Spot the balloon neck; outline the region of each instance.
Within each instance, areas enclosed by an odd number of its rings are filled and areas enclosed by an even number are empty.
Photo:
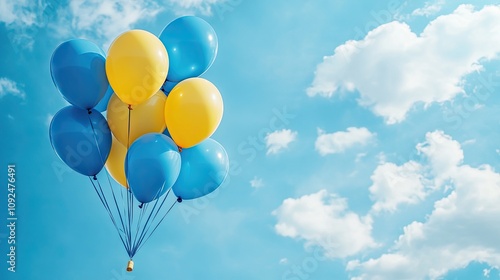
[[[93,177],[93,180],[97,180],[97,178],[95,174]]]
[[[141,203],[141,204],[137,206],[142,209],[144,204],[145,203]]]
[[[131,103],[130,105],[129,103],[128,108],[129,110],[133,110]]]
[[[88,114],[90,115],[92,113],[91,109],[88,109]]]
[[[178,146],[178,150],[180,154],[182,151],[182,147]]]
[[[178,203],[181,203],[183,201],[181,197],[178,197],[177,200]]]

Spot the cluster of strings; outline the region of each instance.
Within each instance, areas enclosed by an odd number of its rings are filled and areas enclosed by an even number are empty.
[[[136,201],[127,183],[126,188],[114,186],[109,174],[105,170],[106,177],[104,185],[97,176],[89,176],[89,179],[95,190],[102,204],[109,215],[113,224],[128,255],[131,260],[156,230],[175,205],[181,199],[176,199],[169,207],[165,206],[166,201],[172,189],[168,189],[165,195],[148,203],[141,203]],[[128,141],[130,138],[130,116],[132,109],[129,105],[128,124]],[[90,116],[91,112],[89,109],[89,119],[94,135],[94,140],[98,142]],[[162,187],[157,194],[163,193]],[[99,151],[102,160],[105,161],[100,151]],[[127,144],[127,151],[129,148],[129,144]]]

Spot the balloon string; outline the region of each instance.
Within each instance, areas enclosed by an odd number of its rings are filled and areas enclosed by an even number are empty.
[[[128,192],[127,193],[127,198],[128,226],[128,240],[130,248],[132,248],[132,232],[133,210],[133,196],[130,187],[128,183],[128,179],[126,178]],[[128,162],[128,151],[130,147],[130,143],[131,121],[131,116],[132,106],[130,103],[128,106],[129,111],[128,112],[128,118],[127,139],[127,152],[126,156],[127,158],[126,162]],[[131,259],[134,255],[133,251],[132,250],[129,254],[129,255]]]
[[[135,254],[134,250],[137,243],[137,239],[139,235],[140,226],[142,222],[144,216],[147,211],[148,205],[149,204],[145,204],[145,206],[141,208],[139,218],[136,226],[136,230],[133,245],[132,252],[132,256],[136,255]]]
[[[145,223],[144,224],[140,234],[139,239],[137,242],[136,241],[132,250],[134,255],[135,255],[139,246],[142,242],[150,227],[150,226],[157,214],[163,204],[163,203],[168,196],[170,192],[170,188],[164,197],[163,201],[158,208],[157,210],[156,207],[158,204],[159,199],[156,199],[152,209],[151,210]],[[153,213],[156,209],[157,211],[156,213],[153,217]],[[162,190],[160,188],[159,192]]]
[[[114,188],[113,187],[110,179],[110,175],[106,172],[107,176],[108,184],[110,188],[114,202],[115,206],[119,216],[122,229],[126,237],[127,236],[130,234],[128,230],[127,232],[124,222],[124,219],[120,210],[120,208],[117,201],[116,196],[114,192]],[[126,246],[126,249],[130,256],[130,248],[131,246],[129,244],[128,248],[128,250]]]
[[[142,242],[142,243],[139,247],[134,253],[137,253],[149,239],[156,230],[158,227],[169,213],[178,201],[176,199],[167,211],[156,225],[144,242]]]
[[[125,248],[127,252],[130,251],[123,237],[119,228],[116,223],[108,204],[101,187],[99,183],[99,191],[98,189],[90,176],[89,175],[89,179],[93,186],[100,200],[104,207],[107,211],[117,231],[122,243]],[[98,181],[96,177],[97,176],[94,176],[94,180]]]
[[[129,235],[124,224],[123,218],[120,211],[116,197],[113,190],[109,174],[106,171],[107,178],[109,185],[118,214],[119,214],[120,222],[122,226],[122,231],[124,231],[125,236]],[[105,163],[104,158],[97,139],[95,128],[94,128],[91,116],[90,116],[92,112],[89,108],[88,115],[89,121],[93,132],[93,136],[101,161],[101,162],[104,167]],[[105,207],[110,215],[111,218],[121,238],[120,229],[117,224],[110,208],[99,181],[98,181],[96,176],[94,176],[94,180],[96,180],[99,186],[101,193],[102,197],[106,203]],[[124,243],[124,247],[130,255],[130,250],[131,246],[126,246]]]

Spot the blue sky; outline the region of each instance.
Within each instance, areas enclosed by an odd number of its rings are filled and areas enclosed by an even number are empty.
[[[115,280],[182,279],[500,279],[500,163],[500,129],[500,5],[495,1],[367,1],[273,1],[223,0],[102,1],[92,0],[15,1],[0,0],[0,106],[1,143],[0,160],[6,185],[8,164],[16,164],[17,261],[15,274],[7,270],[7,226],[0,226],[1,279],[111,279]],[[175,17],[189,14],[199,15],[213,26],[219,38],[218,57],[203,77],[215,83],[223,96],[225,108],[223,119],[213,138],[225,146],[232,164],[225,184],[211,197],[183,203],[174,209],[135,258],[135,272],[125,273],[127,254],[87,178],[64,166],[52,150],[47,129],[53,115],[66,104],[52,82],[49,70],[50,55],[61,42],[74,38],[87,38],[106,50],[117,35],[131,29],[145,29],[157,35]],[[4,188],[0,206],[1,222],[7,224],[7,192]]]

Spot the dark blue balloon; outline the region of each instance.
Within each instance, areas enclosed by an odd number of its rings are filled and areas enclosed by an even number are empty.
[[[228,174],[229,162],[227,154],[224,148],[219,143],[212,139],[208,138],[196,146],[182,150],[181,155],[182,162],[181,171],[177,180],[172,188],[176,196],[185,200],[199,198],[212,192],[222,184]]]
[[[53,81],[56,86],[65,99],[71,104],[84,109],[90,109],[96,106],[105,94],[109,86],[105,69],[105,54],[95,43],[82,39],[73,39],[65,42],[58,46],[51,57],[50,66],[50,70]]]
[[[101,112],[103,112],[107,110],[107,107],[110,99],[114,92],[110,85],[104,96],[100,101],[94,108],[95,109]]]
[[[197,77],[206,71],[212,64],[217,54],[218,46],[218,41],[217,36],[212,26],[202,19],[194,16],[185,16],[176,19],[167,25],[161,33],[159,37],[165,46],[167,50],[169,58],[169,68],[167,81],[178,82],[191,77]]]
[[[106,120],[97,110],[93,109],[90,111],[73,106],[68,106],[56,113],[51,122],[49,130],[50,141],[56,153],[69,167],[83,175],[92,176],[98,174],[102,169],[108,157],[111,147],[112,138],[110,129]]]
[[[166,80],[168,81],[165,81],[161,89],[162,89],[166,96],[168,96],[170,92],[179,82],[173,82]]]
[[[170,139],[171,137],[171,135],[169,131],[168,132],[168,128],[166,128],[163,133],[165,135],[169,137]]]
[[[179,174],[181,166],[181,158],[176,145],[172,139],[160,133],[150,133],[142,136],[135,141],[128,150],[125,162],[125,172],[129,186],[134,196],[139,202],[146,203],[153,201],[162,195],[169,189],[170,189],[176,180]]]

